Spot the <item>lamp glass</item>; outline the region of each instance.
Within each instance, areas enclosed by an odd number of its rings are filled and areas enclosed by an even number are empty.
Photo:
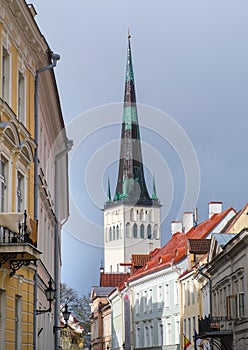
[[[68,323],[69,318],[70,316],[70,312],[68,310],[68,306],[66,303],[63,313],[63,317],[66,323]]]

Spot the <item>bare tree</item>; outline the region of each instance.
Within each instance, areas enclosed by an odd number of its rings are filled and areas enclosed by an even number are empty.
[[[66,284],[62,282],[61,286],[60,291],[61,304],[66,305],[64,304],[68,304],[69,311],[70,311],[84,329],[83,334],[83,336],[87,336],[89,334],[90,330],[90,321],[89,317],[91,312],[90,307],[90,295],[86,296],[87,295],[81,295],[83,296],[79,297],[77,291]]]

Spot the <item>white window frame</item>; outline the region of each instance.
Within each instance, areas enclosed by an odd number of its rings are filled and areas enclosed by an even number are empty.
[[[17,116],[19,121],[24,124],[26,123],[26,80],[25,75],[21,69],[18,69],[17,82]]]
[[[4,44],[3,46],[2,44],[2,51],[1,64],[2,68],[1,77],[1,98],[9,105],[10,105],[11,97],[11,55],[9,51]]]

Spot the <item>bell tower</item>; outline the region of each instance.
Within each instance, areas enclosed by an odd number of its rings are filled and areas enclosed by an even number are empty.
[[[153,183],[152,196],[150,197],[146,184],[143,166],[140,134],[136,101],[130,39],[132,37],[128,34],[128,43],[126,69],[124,101],[123,109],[121,139],[118,178],[115,192],[113,198],[111,197],[110,182],[108,181],[107,201],[104,206],[104,268],[105,272],[125,272],[126,267],[120,266],[120,263],[126,262],[130,262],[132,254],[148,254],[151,250],[161,247],[160,220],[160,204],[156,194],[155,180],[153,178]]]

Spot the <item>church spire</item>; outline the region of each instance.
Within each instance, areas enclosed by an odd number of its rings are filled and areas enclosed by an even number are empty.
[[[153,176],[153,186],[152,197],[153,201],[154,199],[158,199],[157,196],[156,191],[155,176]]]
[[[110,202],[111,200],[111,193],[110,184],[110,180],[108,177],[108,184],[107,197],[107,201]]]
[[[141,145],[137,109],[136,102],[135,89],[130,40],[131,36],[128,33],[128,42],[127,57],[126,70],[125,87],[124,100],[122,122],[121,147],[120,154],[119,169],[117,185],[114,200],[115,201],[122,199],[133,204],[152,205],[153,202],[148,193],[145,180],[142,159]]]

